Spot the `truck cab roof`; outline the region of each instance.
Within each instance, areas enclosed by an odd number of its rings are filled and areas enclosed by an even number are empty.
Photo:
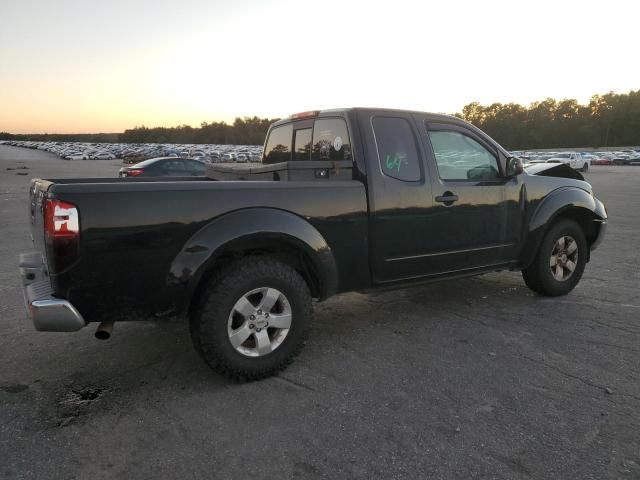
[[[359,142],[352,134],[353,125],[360,123],[364,117],[403,117],[408,118],[414,116],[420,117],[419,121],[430,124],[451,125],[473,131],[475,135],[483,138],[500,151],[505,158],[514,156],[480,129],[460,118],[450,115],[412,110],[364,107],[351,107],[309,111],[297,113],[273,123],[270,127],[265,139],[262,162],[266,164],[279,163],[292,160],[354,160],[358,161],[358,156],[344,155],[344,151],[339,155],[325,155],[318,151],[317,139],[323,142],[323,138],[316,138],[315,121],[332,118],[343,118],[347,124],[342,128],[337,128],[338,132],[342,131],[346,138],[339,133],[330,132],[328,128],[323,129],[327,140],[332,136],[348,143],[352,141]],[[301,136],[298,143],[298,132],[311,129],[313,140],[310,146],[306,147],[307,139]],[[281,131],[278,139],[272,138],[272,133],[277,130]],[[273,148],[280,149],[273,157],[269,154]],[[291,126],[291,131],[284,130],[287,126]]]
[[[448,123],[458,123],[468,125],[468,122],[454,116],[450,115],[412,110],[397,109],[373,107],[348,107],[344,108],[340,108],[319,110],[295,113],[272,124],[271,128],[296,121],[312,118],[330,117],[341,116],[346,116],[350,113],[355,113],[359,111],[366,111],[371,113],[390,114],[415,114],[426,115],[434,121],[444,121]]]

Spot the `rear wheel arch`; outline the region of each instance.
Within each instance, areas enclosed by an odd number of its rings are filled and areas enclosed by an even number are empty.
[[[194,296],[198,295],[202,288],[210,279],[214,273],[243,258],[250,257],[266,257],[277,260],[291,267],[301,275],[309,287],[312,297],[323,299],[331,293],[326,291],[327,285],[312,258],[312,254],[300,241],[288,235],[259,233],[239,237],[229,241],[218,248],[203,267],[198,284],[194,291]]]
[[[203,283],[209,281],[214,272],[241,258],[249,256],[260,256],[274,258],[292,267],[306,280],[313,297],[323,300],[337,291],[338,276],[336,263],[331,249],[320,233],[306,220],[290,212],[275,209],[255,208],[232,212],[210,223],[190,239],[172,264],[169,276],[169,284],[181,284],[186,290],[185,307],[189,307],[201,291]]]

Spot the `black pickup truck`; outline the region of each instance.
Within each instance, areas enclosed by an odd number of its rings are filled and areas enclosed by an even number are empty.
[[[270,375],[284,367],[303,345],[312,315],[312,298],[320,301],[340,292],[387,287],[502,270],[521,270],[527,286],[543,295],[565,295],[576,286],[593,251],[601,241],[607,224],[607,212],[581,174],[562,164],[543,164],[524,169],[522,163],[476,127],[454,117],[412,111],[355,108],[300,113],[272,125],[267,135],[262,166],[211,170],[207,176],[183,178],[139,178],[33,179],[30,192],[30,218],[35,251],[21,255],[20,266],[28,314],[39,331],[75,331],[92,322],[102,322],[95,335],[108,338],[114,320],[133,320],[175,314],[188,316],[194,345],[210,366],[230,378],[255,379]]]

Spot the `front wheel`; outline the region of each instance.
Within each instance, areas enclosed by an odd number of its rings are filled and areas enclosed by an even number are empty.
[[[312,312],[311,296],[307,284],[297,271],[286,264],[270,258],[254,257],[240,260],[213,276],[191,319],[191,335],[195,347],[209,366],[226,377],[243,380],[257,380],[274,374],[286,366],[302,347],[307,334]]]
[[[588,247],[584,233],[578,224],[570,220],[560,220],[548,231],[543,240],[532,264],[522,272],[526,285],[535,292],[548,296],[557,296],[564,295],[573,290],[580,280],[584,271],[588,254]]]

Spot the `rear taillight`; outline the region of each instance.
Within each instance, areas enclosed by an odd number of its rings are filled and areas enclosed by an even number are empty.
[[[79,258],[80,236],[80,224],[78,208],[74,205],[66,202],[54,199],[45,199],[43,207],[45,241],[47,252],[47,258],[49,266],[49,272],[53,274],[61,272],[65,270],[73,264]]]
[[[131,170],[126,170],[125,173],[126,176],[137,176],[141,175],[144,171],[145,170],[139,169],[129,169]]]
[[[54,239],[58,238],[63,239],[76,238],[79,234],[79,221],[78,210],[75,205],[55,199],[47,199],[44,206],[45,232],[48,236]]]

